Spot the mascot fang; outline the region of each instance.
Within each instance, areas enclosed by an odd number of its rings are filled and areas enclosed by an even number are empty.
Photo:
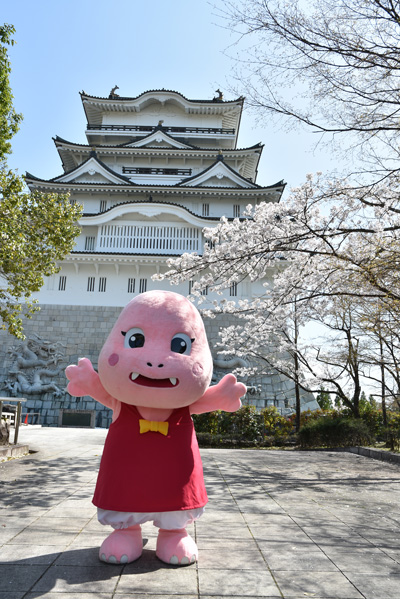
[[[100,353],[97,374],[88,358],[66,368],[69,394],[76,396],[88,395],[113,410],[113,417],[106,440],[93,501],[98,510],[98,519],[102,524],[111,526],[114,530],[102,543],[99,554],[100,560],[111,563],[129,563],[139,558],[143,550],[141,524],[150,521],[159,529],[156,552],[159,559],[169,564],[184,565],[196,561],[198,556],[197,546],[185,528],[202,515],[207,500],[201,460],[191,415],[217,410],[236,411],[241,405],[240,400],[247,388],[231,374],[226,375],[217,385],[209,387],[212,374],[212,358],[202,320],[198,311],[186,298],[173,292],[151,291],[137,296],[123,309]]]

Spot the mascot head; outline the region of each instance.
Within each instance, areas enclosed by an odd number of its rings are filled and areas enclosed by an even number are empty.
[[[175,408],[190,405],[202,396],[210,384],[212,373],[212,358],[207,339],[203,322],[198,311],[190,301],[176,293],[164,291],[151,291],[137,296],[124,308],[105,343],[99,357],[98,369],[101,382],[108,393],[120,401],[132,405],[160,408]]]

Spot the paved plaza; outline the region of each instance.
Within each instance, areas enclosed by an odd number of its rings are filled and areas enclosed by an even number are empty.
[[[21,430],[20,440],[37,453],[0,464],[0,599],[154,599],[158,598],[207,599],[214,597],[286,599],[400,599],[400,467],[350,453],[235,450],[202,450],[205,478],[210,500],[205,514],[191,530],[199,545],[199,563],[185,567],[168,566],[155,558],[156,529],[149,523],[143,527],[145,547],[141,558],[130,565],[109,565],[98,561],[98,547],[109,531],[98,523],[91,499],[106,431],[99,429],[67,429],[26,427]]]

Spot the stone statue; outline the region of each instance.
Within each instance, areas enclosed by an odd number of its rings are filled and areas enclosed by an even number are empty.
[[[231,370],[235,368],[242,367],[247,367],[248,363],[243,359],[236,356],[229,358],[225,359],[216,357],[215,358],[213,354],[213,368],[212,383],[215,384],[227,373],[223,372],[227,369]]]
[[[46,341],[35,335],[35,338],[27,339],[16,346],[11,347],[8,352],[11,358],[12,362],[9,372],[9,378],[4,381],[4,388],[8,390],[12,396],[25,395],[42,394],[50,392],[57,396],[63,395],[63,391],[59,386],[52,382],[45,380],[56,376],[62,371],[63,367],[58,365],[64,355],[60,350],[63,344]]]

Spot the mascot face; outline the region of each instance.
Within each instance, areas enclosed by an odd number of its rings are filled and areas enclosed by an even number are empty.
[[[155,291],[141,294],[128,303],[119,317],[100,353],[98,367],[101,383],[110,395],[122,402],[133,405],[160,408],[175,408],[190,405],[202,396],[210,384],[212,372],[212,359],[207,340],[203,322],[197,309],[184,296],[171,292]]]

